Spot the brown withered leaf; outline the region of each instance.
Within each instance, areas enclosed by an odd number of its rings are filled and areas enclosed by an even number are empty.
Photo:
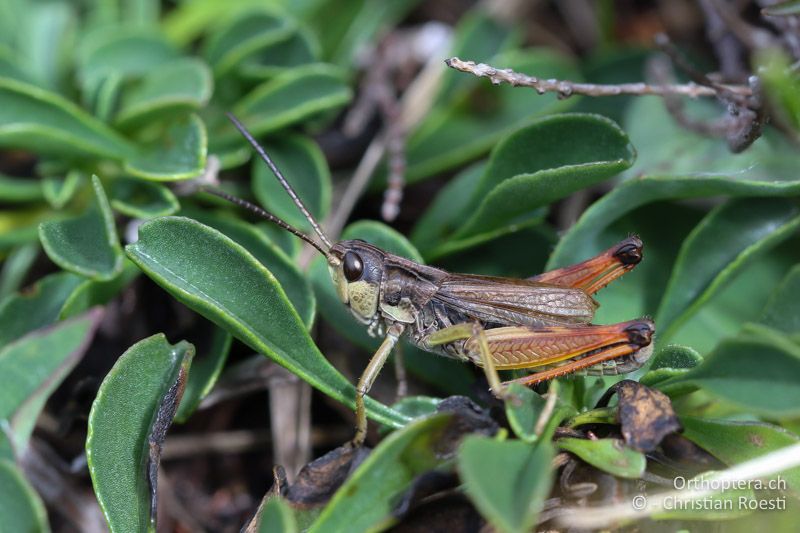
[[[650,452],[656,449],[665,436],[676,432],[682,429],[668,396],[663,393],[631,380],[623,380],[608,389],[598,403],[598,408],[607,405],[611,396],[616,393],[618,397],[618,407],[616,417],[619,423],[622,435],[627,445],[634,449],[644,452]]]
[[[285,497],[293,506],[310,507],[321,505],[327,502],[348,477],[363,461],[371,451],[365,447],[354,448],[349,445],[343,445],[304,466],[297,475],[296,481],[285,490]]]

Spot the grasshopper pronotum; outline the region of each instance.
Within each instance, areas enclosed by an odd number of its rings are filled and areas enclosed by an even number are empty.
[[[639,319],[612,325],[590,325],[597,305],[592,295],[639,263],[642,256],[642,244],[638,237],[630,237],[588,261],[525,279],[516,279],[451,273],[397,256],[361,240],[351,240],[332,243],[263,148],[236,118],[229,114],[230,119],[269,167],[319,237],[319,243],[287,223],[257,206],[212,188],[206,190],[252,211],[296,235],[319,251],[327,260],[331,277],[341,302],[349,307],[355,318],[366,326],[370,335],[384,339],[358,381],[356,400],[356,432],[352,444],[362,445],[366,435],[367,419],[363,400],[401,335],[425,351],[470,362],[482,367],[493,392],[504,398],[507,382],[501,382],[496,370],[536,368],[538,372],[513,381],[530,385],[575,372],[603,375],[616,375],[639,369],[650,355],[654,324],[650,319]]]

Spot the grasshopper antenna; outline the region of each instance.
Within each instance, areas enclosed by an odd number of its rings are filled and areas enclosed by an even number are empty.
[[[202,186],[201,190],[226,200],[234,204],[247,209],[265,219],[270,221],[300,238],[312,246],[324,256],[330,260],[331,257],[328,250],[324,249],[307,235],[276,216],[257,206],[245,200],[229,194],[219,189],[207,186]]]
[[[299,197],[261,145],[255,139],[242,123],[230,112],[225,114],[238,130],[253,147],[264,162],[265,162],[301,212],[311,225],[315,232],[329,249],[332,245],[319,224],[314,218]]]

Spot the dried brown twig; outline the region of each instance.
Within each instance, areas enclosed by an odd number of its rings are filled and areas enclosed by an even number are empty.
[[[714,88],[693,83],[683,84],[655,85],[641,82],[617,84],[612,85],[574,82],[568,80],[544,79],[516,72],[511,69],[499,69],[487,64],[461,60],[457,57],[453,57],[444,61],[451,68],[480,77],[486,77],[495,85],[505,83],[517,87],[529,87],[541,94],[553,91],[563,98],[574,95],[603,96],[634,95],[638,96],[649,95],[681,95],[695,98],[703,96],[718,96],[718,91]],[[751,87],[739,85],[720,85],[726,90],[733,94],[744,96],[752,96]]]

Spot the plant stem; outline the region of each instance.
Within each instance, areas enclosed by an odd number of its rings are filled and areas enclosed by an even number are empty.
[[[588,96],[647,95],[682,95],[694,98],[702,96],[717,96],[718,92],[715,88],[699,85],[695,83],[662,85],[654,85],[641,82],[609,85],[605,84],[579,83],[566,80],[544,79],[516,72],[510,69],[499,69],[487,64],[461,60],[457,57],[453,57],[444,61],[451,68],[480,77],[486,77],[495,85],[505,83],[513,86],[529,87],[541,94],[549,92],[554,92],[564,99],[575,94]],[[739,85],[721,85],[727,90],[734,94],[745,96],[753,95],[750,87]]]

